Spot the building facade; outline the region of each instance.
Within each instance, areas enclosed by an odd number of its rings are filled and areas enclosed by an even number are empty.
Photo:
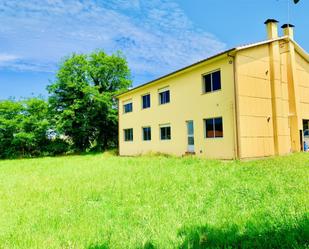
[[[284,36],[278,37],[277,20],[270,19],[265,22],[268,37],[266,41],[234,48],[204,60],[118,95],[119,113],[119,155],[137,155],[154,152],[176,155],[194,154],[201,157],[222,159],[245,158],[251,158],[285,154],[302,150],[304,138],[303,133],[308,128],[309,120],[309,55],[293,40],[293,25],[287,24],[282,26]]]

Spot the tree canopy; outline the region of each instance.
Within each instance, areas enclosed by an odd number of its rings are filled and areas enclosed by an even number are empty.
[[[55,137],[53,139],[49,139],[48,132],[52,127],[50,122],[48,110],[48,104],[45,100],[38,98],[32,98],[20,101],[8,100],[0,101],[0,158],[35,156],[46,154],[51,155],[65,152],[68,148],[66,142],[59,140]]]
[[[120,52],[109,56],[104,51],[98,50],[88,55],[84,54],[74,54],[63,61],[56,76],[56,80],[48,88],[50,95],[49,102],[53,119],[58,131],[71,138],[75,151],[84,151],[91,148],[100,150],[117,144],[117,129],[118,125],[117,114],[117,107],[113,96],[119,92],[127,90],[131,84],[130,73],[127,62]]]
[[[73,54],[63,60],[57,72],[55,81],[48,86],[49,96],[48,101],[41,98],[30,98],[19,101],[7,100],[0,101],[0,158],[23,157],[45,155],[54,155],[69,152],[82,152],[92,150],[100,150],[117,146],[118,130],[118,111],[114,95],[126,90],[131,85],[130,72],[126,60],[121,53],[109,55],[99,50],[89,54]]]

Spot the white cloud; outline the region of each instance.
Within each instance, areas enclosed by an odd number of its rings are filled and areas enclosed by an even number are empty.
[[[88,52],[99,47],[109,53],[122,50],[129,62],[133,75],[146,74],[158,76],[206,57],[225,49],[225,44],[221,42],[213,35],[197,29],[185,14],[178,4],[172,1],[162,0],[143,1],[135,0],[128,1],[124,0],[97,1],[93,0],[86,1],[68,0],[34,0],[24,1],[14,0],[8,1],[0,0],[0,13],[2,17],[2,23],[0,29],[0,46],[0,50],[19,55],[23,58],[23,62],[15,58],[12,69],[23,70],[51,71],[56,69],[57,64],[62,57],[74,52]]]
[[[18,59],[18,56],[13,55],[9,54],[1,54],[0,52],[0,64],[6,63],[14,61]]]

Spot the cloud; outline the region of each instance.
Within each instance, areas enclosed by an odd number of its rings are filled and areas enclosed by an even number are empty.
[[[99,48],[111,53],[121,49],[127,59],[134,76],[145,75],[156,77],[209,56],[225,49],[225,44],[220,41],[213,35],[202,30],[196,28],[176,2],[164,0],[141,1],[137,0],[118,0],[102,1],[90,0],[86,1],[70,0],[32,0],[26,1],[12,0],[8,1],[0,0],[0,14],[2,18],[2,23],[0,29],[0,50],[12,54],[18,54],[23,60],[16,59],[8,65],[14,70],[55,71],[61,58],[73,52],[88,52]]]
[[[0,52],[0,64],[2,64],[14,61],[18,59],[18,57],[14,55],[8,54],[1,54]]]

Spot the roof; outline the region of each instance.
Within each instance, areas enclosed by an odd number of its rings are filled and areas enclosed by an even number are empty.
[[[212,56],[199,61],[194,63],[190,65],[177,70],[150,81],[146,83],[142,84],[127,91],[123,93],[116,95],[116,97],[118,97],[127,93],[143,87],[150,84],[155,82],[173,75],[177,73],[181,72],[185,70],[193,67],[207,61],[225,54],[233,51],[236,48],[232,48],[219,53]]]
[[[284,40],[290,40],[294,43],[296,51],[299,52],[309,63],[309,56],[301,46],[288,36],[283,36],[277,38],[254,43],[241,45],[224,51],[209,57],[194,63],[190,65],[177,70],[170,73],[162,76],[156,79],[150,81],[146,83],[142,84],[127,91],[119,94],[114,97],[118,98],[123,95],[125,95],[145,86],[153,84],[160,80],[168,78],[168,77],[176,75],[178,73],[185,71],[201,64],[217,57],[227,54],[227,55],[231,55],[239,51],[257,46],[264,45],[275,41]]]

